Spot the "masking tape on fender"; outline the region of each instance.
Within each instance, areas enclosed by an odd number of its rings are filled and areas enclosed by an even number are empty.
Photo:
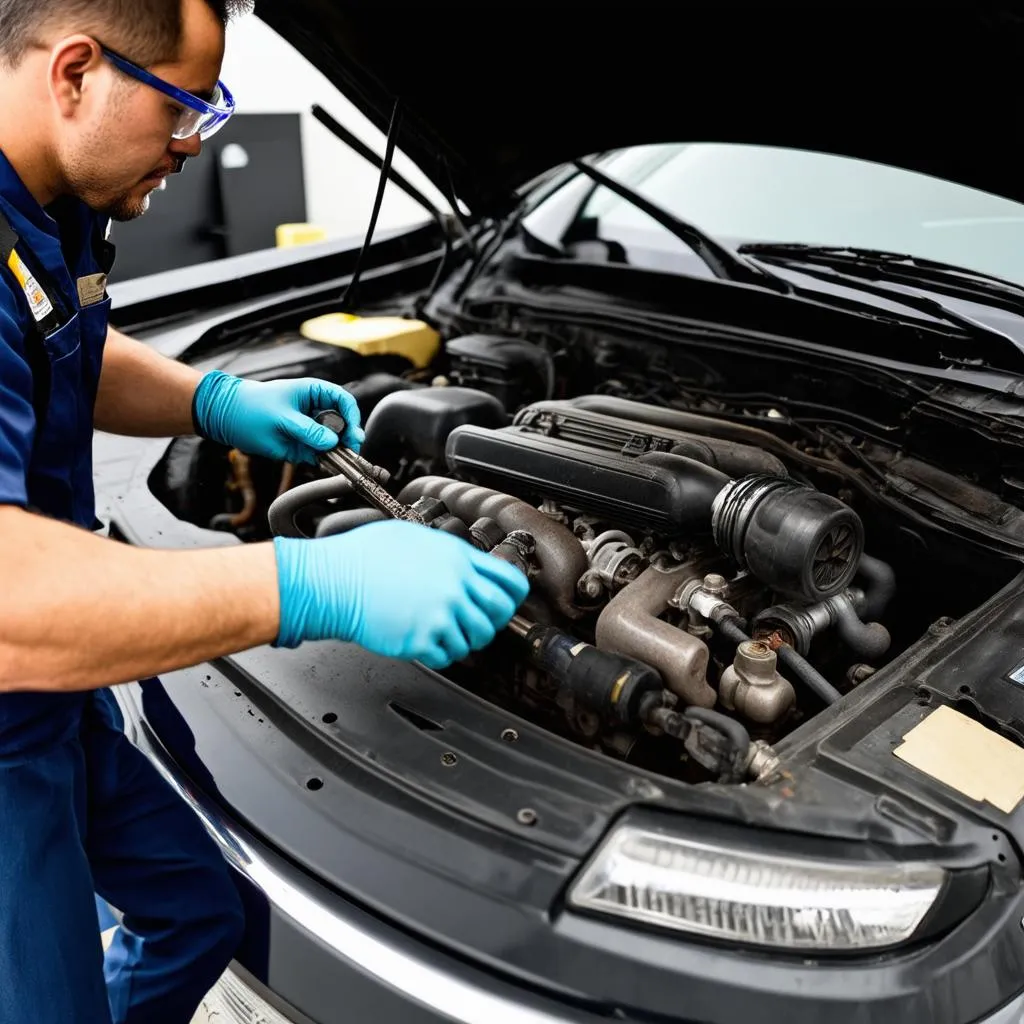
[[[893,751],[894,755],[918,770],[973,800],[988,802],[1006,814],[1012,813],[1024,798],[1024,749],[978,722],[945,705],[933,711],[903,737],[904,742]]]

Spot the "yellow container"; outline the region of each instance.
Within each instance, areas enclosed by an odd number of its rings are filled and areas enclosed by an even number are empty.
[[[291,247],[323,241],[327,239],[327,233],[325,229],[315,224],[303,223],[279,224],[276,229],[276,245],[281,248]]]
[[[395,355],[407,358],[418,370],[427,367],[440,350],[440,334],[423,321],[398,317],[364,317],[343,313],[332,313],[306,321],[300,326],[300,333],[308,339],[349,349],[365,356],[382,355]]]

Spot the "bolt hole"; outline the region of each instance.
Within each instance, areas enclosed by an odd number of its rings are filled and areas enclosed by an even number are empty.
[[[1006,859],[1006,857],[1004,854],[1000,853],[997,858],[1000,863],[1005,863]]]
[[[518,741],[519,735],[515,729],[510,728],[505,728],[501,734],[501,739],[506,742],[511,743]]]
[[[322,715],[322,721],[327,724],[332,724],[337,721],[338,717],[336,713],[330,712]]]
[[[971,687],[967,685],[961,685],[958,689],[958,693],[968,696],[973,696],[973,691]]]
[[[322,789],[324,784],[322,779],[314,777],[307,780],[306,784],[307,790],[316,791]]]

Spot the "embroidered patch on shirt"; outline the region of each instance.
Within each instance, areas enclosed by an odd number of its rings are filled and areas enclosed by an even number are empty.
[[[54,312],[54,307],[34,277],[19,256],[13,249],[8,260],[8,264],[22,288],[28,300],[33,317],[38,323]]]
[[[106,292],[106,287],[108,276],[104,272],[77,279],[77,286],[80,306],[84,307],[98,303],[104,300]]]

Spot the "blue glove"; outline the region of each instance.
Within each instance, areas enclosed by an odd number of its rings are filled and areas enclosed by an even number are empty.
[[[441,669],[490,644],[497,631],[505,627],[529,592],[529,581],[518,569],[450,534],[406,522],[391,520],[370,524],[341,535],[318,539],[275,538],[280,600],[280,628],[276,647],[295,647],[305,640],[334,639],[352,642],[384,656],[419,661],[431,669]]]
[[[316,453],[333,449],[339,440],[335,433],[312,418],[318,412],[332,410],[339,411],[347,423],[343,444],[358,453],[365,436],[360,427],[360,413],[355,399],[341,387],[324,381],[310,378],[264,382],[246,381],[219,371],[211,371],[200,380],[193,401],[193,418],[198,435],[250,454],[281,461],[316,464]]]

